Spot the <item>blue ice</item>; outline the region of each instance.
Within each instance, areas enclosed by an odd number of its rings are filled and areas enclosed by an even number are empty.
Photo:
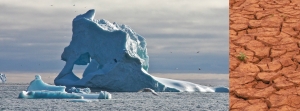
[[[71,87],[68,91],[68,93],[80,93],[87,94],[91,93],[91,90],[88,88],[79,88]]]
[[[73,87],[71,90],[72,93],[69,93],[65,92],[65,86],[60,86],[50,85],[46,83],[43,82],[40,75],[36,75],[34,80],[32,81],[31,82],[27,89],[27,91],[23,91],[19,94],[18,98],[31,99],[38,99],[42,98],[47,99],[111,99],[111,94],[105,91],[100,91],[100,93],[89,94],[91,89],[87,88],[82,89]],[[72,92],[73,91],[75,92]]]
[[[41,98],[46,99],[81,99],[85,98],[81,96],[76,94],[63,92],[57,91],[23,91],[19,94],[18,98],[31,99],[43,99]]]
[[[65,88],[67,87],[63,86],[60,86],[50,85],[46,83],[43,82],[40,75],[36,75],[34,80],[32,81],[31,82],[27,89],[27,91],[39,91],[43,90],[50,91],[56,91],[65,92]]]
[[[69,45],[65,47],[60,59],[65,60],[65,65],[54,81],[55,85],[63,85],[69,87],[85,87],[103,89],[108,91],[125,92],[136,92],[144,88],[150,88],[158,92],[229,92],[229,87],[209,87],[185,81],[176,80],[156,77],[148,73],[149,65],[149,57],[147,53],[146,43],[146,39],[140,35],[128,26],[123,24],[112,23],[104,19],[98,20],[94,19],[95,14],[95,10],[91,9],[85,13],[75,17],[72,22],[72,33],[73,31],[72,39]],[[77,77],[73,72],[74,65],[88,65],[83,74],[82,78]]]

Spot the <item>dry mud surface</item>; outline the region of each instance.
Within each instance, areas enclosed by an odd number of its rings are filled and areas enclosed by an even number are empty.
[[[299,33],[300,27],[300,0],[230,0],[230,11],[229,15],[230,19],[230,75],[230,110],[235,111],[239,111],[243,110],[248,111],[275,111],[279,110],[284,111],[292,111],[300,109],[300,64],[299,66],[300,58],[299,50],[300,42],[300,37]],[[244,61],[236,58],[244,54],[247,58]]]
[[[0,111],[8,111],[31,110],[29,111],[38,110],[44,111],[47,110],[53,110],[58,111],[67,110],[72,111],[77,110],[81,111],[88,110],[109,111],[111,110],[116,111],[120,110],[125,111],[141,111],[145,110],[150,111],[196,111],[228,111],[228,93],[173,93],[162,93],[158,92],[159,96],[155,96],[150,93],[145,92],[143,93],[123,93],[111,92],[113,99],[109,100],[102,100],[90,102],[67,102],[67,99],[17,99],[19,93],[27,88],[28,84],[12,83],[7,83],[5,84],[0,84]]]

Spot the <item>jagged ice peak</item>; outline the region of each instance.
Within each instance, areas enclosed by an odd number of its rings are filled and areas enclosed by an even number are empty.
[[[90,10],[83,14],[81,14],[75,17],[74,20],[75,21],[79,19],[80,19],[84,18],[89,19],[93,21],[95,14],[95,10],[94,9],[90,9]]]

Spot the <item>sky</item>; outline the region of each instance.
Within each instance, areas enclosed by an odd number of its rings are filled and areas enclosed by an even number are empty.
[[[132,0],[71,0],[28,0],[24,1],[14,0],[0,0],[0,73],[12,73],[59,73],[62,69],[65,63],[60,58],[64,48],[69,45],[72,35],[72,21],[77,15],[82,14],[91,9],[96,9],[96,14],[95,19],[105,19],[111,22],[115,22],[128,25],[136,32],[146,39],[148,54],[150,59],[149,66],[149,73],[193,73],[206,74],[210,73],[217,74],[228,74],[229,64],[228,56],[229,50],[229,31],[229,4],[228,0]],[[74,66],[74,72],[82,72],[86,66]]]

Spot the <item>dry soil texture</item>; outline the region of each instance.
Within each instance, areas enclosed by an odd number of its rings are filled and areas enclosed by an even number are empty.
[[[300,0],[230,0],[230,71],[230,109],[233,111],[274,111],[278,110],[285,111],[300,110],[300,56],[299,52],[300,38],[299,32],[300,28]]]

